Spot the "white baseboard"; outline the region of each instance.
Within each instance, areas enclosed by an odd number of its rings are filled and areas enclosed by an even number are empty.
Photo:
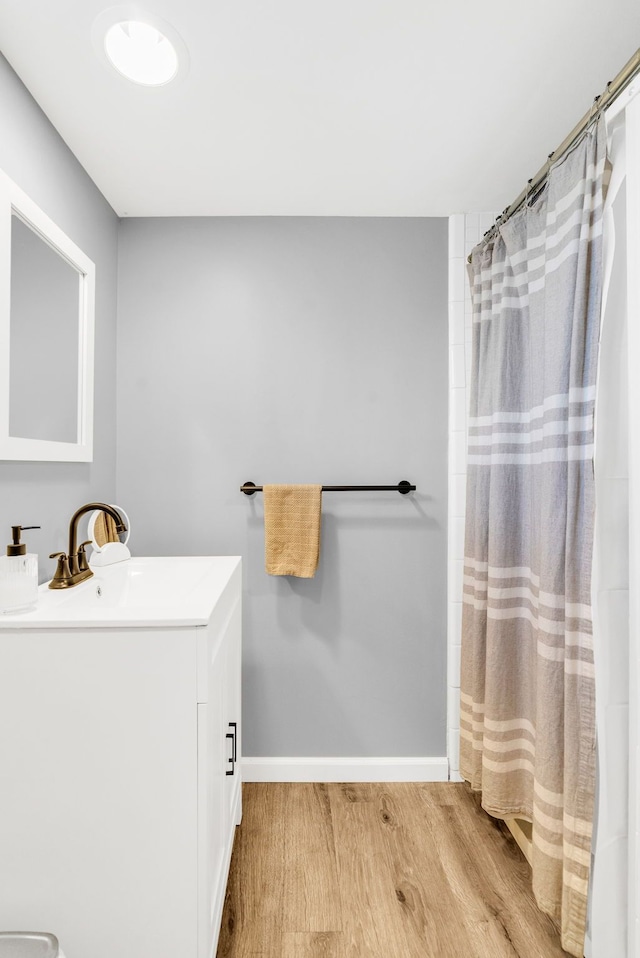
[[[242,781],[250,782],[447,782],[449,777],[448,762],[446,757],[262,757],[242,757]]]

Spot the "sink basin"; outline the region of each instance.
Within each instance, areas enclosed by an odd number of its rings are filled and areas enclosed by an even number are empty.
[[[114,565],[95,569],[93,577],[67,590],[50,590],[47,584],[40,586],[37,609],[29,613],[0,615],[0,627],[22,628],[95,626],[101,623],[108,626],[179,625],[205,625],[231,573],[240,561],[238,557],[223,556],[189,557],[136,557]]]
[[[182,557],[178,558],[136,558],[114,565],[95,569],[92,579],[68,590],[62,590],[62,605],[72,604],[74,608],[101,608],[155,606],[172,607],[189,593],[196,590],[201,580],[210,570],[211,562],[203,558]]]

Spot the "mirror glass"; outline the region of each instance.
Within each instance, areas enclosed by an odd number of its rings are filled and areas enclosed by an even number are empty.
[[[93,413],[95,266],[79,247],[0,169],[0,459],[90,462],[93,457]]]
[[[92,543],[93,549],[88,563],[93,568],[110,565],[125,561],[130,558],[131,554],[127,546],[130,534],[130,521],[128,515],[120,506],[114,505],[113,507],[121,517],[126,528],[124,532],[118,534],[113,518],[102,510],[91,513],[88,523],[88,537]]]
[[[104,511],[97,511],[91,514],[88,526],[88,534],[92,541],[94,548],[102,548],[109,543],[119,543],[126,544],[129,538],[130,532],[128,516],[120,506],[113,506],[122,517],[126,527],[125,531],[118,533],[114,519]]]
[[[81,275],[76,268],[14,213],[11,217],[10,334],[9,405],[9,436],[74,443],[78,441],[78,408],[79,300]]]

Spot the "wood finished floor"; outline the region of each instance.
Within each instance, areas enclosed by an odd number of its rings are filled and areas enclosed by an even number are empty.
[[[465,784],[272,784],[246,784],[243,789],[243,821],[236,834],[217,958],[559,958],[566,955],[552,921],[538,911],[532,896],[529,866],[505,826],[486,816]]]

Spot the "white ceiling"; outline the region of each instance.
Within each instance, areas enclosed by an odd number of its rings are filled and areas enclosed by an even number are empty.
[[[133,85],[110,69],[91,43],[92,24],[110,3],[102,0],[0,0],[0,49],[119,215],[347,215],[420,216],[505,208],[640,44],[640,3],[636,0],[539,0],[535,5],[517,0],[329,0],[142,0],[126,9],[145,10],[169,22],[185,41],[191,61],[186,78],[164,88],[150,89]]]

